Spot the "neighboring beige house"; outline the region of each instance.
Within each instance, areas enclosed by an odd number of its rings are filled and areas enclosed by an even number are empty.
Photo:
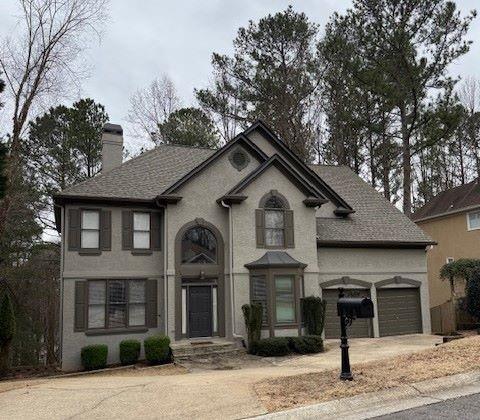
[[[435,308],[452,299],[452,292],[450,282],[439,277],[440,270],[444,264],[463,258],[480,258],[480,186],[476,180],[467,184],[444,191],[436,196],[416,212],[411,218],[438,244],[428,250],[427,254],[430,298],[430,307]],[[464,297],[464,282],[456,280],[454,292],[457,297]]]
[[[241,306],[255,300],[265,307],[263,337],[301,334],[300,297],[311,295],[323,296],[327,301],[326,337],[339,337],[335,302],[340,286],[352,295],[371,296],[377,317],[370,321],[356,320],[350,330],[352,336],[374,337],[398,334],[430,332],[429,300],[425,249],[433,242],[427,235],[372,188],[346,167],[306,165],[262,122],[258,121],[219,150],[162,145],[122,164],[122,128],[108,123],[104,129],[102,174],[63,191],[54,197],[57,225],[62,237],[62,367],[67,370],[79,367],[81,346],[102,342],[109,346],[109,363],[118,362],[118,343],[126,337],[140,339],[156,333],[168,334],[173,341],[203,340],[207,337],[221,337],[232,342],[246,336]]]

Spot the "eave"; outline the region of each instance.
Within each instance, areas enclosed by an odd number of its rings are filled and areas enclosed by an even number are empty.
[[[216,202],[220,205],[222,205],[222,203],[229,205],[235,204],[239,204],[248,198],[247,196],[243,195],[225,195],[216,200]]]
[[[327,248],[331,247],[334,248],[367,248],[410,249],[424,249],[429,246],[438,244],[434,241],[351,241],[329,240],[323,240],[317,239],[317,248]]]

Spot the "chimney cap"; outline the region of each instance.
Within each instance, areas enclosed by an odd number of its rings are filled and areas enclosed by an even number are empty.
[[[123,135],[123,130],[121,126],[122,125],[117,124],[107,123],[103,126],[103,131],[104,133],[108,133],[120,135]]]

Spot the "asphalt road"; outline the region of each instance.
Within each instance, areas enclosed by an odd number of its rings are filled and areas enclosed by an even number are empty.
[[[474,394],[469,396],[461,397],[417,408],[395,413],[388,415],[374,418],[378,420],[411,420],[444,419],[467,420],[480,419],[480,394]]]

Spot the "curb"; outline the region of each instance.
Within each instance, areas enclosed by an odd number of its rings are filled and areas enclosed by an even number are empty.
[[[345,420],[350,419],[366,419],[444,401],[449,399],[480,392],[480,370],[427,380],[411,384],[402,385],[391,389],[335,400],[255,417],[257,419],[297,419],[318,418],[327,419],[332,418]]]

